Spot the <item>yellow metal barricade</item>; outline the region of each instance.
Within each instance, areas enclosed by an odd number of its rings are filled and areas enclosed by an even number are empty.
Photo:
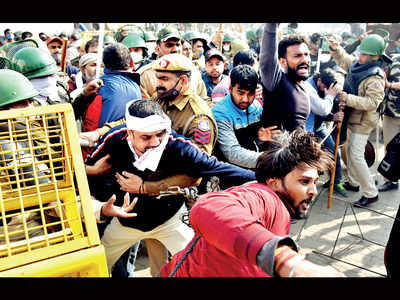
[[[78,138],[78,132],[71,104],[58,104],[48,106],[0,111],[0,272],[0,276],[14,277],[25,276],[95,276],[108,277],[104,248],[101,244],[92,207],[91,199]]]

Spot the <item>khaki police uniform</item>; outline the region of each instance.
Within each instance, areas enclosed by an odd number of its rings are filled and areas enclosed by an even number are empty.
[[[179,94],[176,99],[168,103],[156,97],[156,92],[152,97],[161,105],[164,111],[170,118],[172,123],[172,127],[176,132],[189,138],[201,149],[205,151],[210,155],[217,139],[217,128],[215,120],[209,105],[189,87],[187,90]],[[176,72],[192,70],[192,63],[188,58],[180,54],[170,54],[165,56],[154,62],[152,69],[156,72]]]
[[[172,127],[177,133],[189,138],[201,149],[211,155],[217,136],[217,127],[211,110],[207,103],[192,91],[189,88],[187,91],[177,97],[173,103],[169,104],[160,99],[156,99],[158,103],[162,106],[164,111],[170,118],[172,122]]]
[[[154,61],[138,69],[137,71],[140,75],[140,88],[143,99],[155,98],[156,93],[157,81],[156,73],[153,69],[154,63],[157,61]],[[200,71],[193,64],[192,69],[191,82],[193,90],[195,90],[199,96],[203,99],[211,106],[211,98],[207,96],[206,87],[203,80],[202,80]]]
[[[348,94],[347,102],[347,106],[354,108],[350,115],[348,123],[348,128],[353,132],[363,134],[369,134],[376,126],[378,118],[378,114],[376,110],[380,103],[383,101],[385,92],[385,79],[378,75],[373,75],[364,79],[360,84],[358,88],[358,95]],[[355,61],[356,58],[346,53],[342,47],[338,47],[337,51],[331,51],[332,56],[337,64],[345,70],[347,71]]]

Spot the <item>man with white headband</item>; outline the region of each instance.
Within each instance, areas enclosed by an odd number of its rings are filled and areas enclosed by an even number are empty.
[[[213,175],[220,177],[226,185],[223,188],[255,180],[254,172],[222,162],[200,150],[188,139],[177,134],[171,128],[171,122],[158,103],[149,99],[134,100],[127,106],[126,115],[126,124],[115,127],[108,132],[99,142],[95,149],[86,160],[88,174],[94,174],[106,178],[103,190],[96,190],[95,213],[99,220],[102,212],[105,217],[117,216],[102,208],[110,198],[116,197],[115,206],[122,207],[124,202],[125,191],[122,190],[119,182],[129,173],[134,174],[140,178],[141,184],[137,185],[136,191],[130,191],[130,199],[137,197],[137,202],[132,211],[136,216],[127,218],[119,217],[113,218],[105,230],[101,240],[106,250],[107,264],[110,271],[117,260],[132,244],[144,239],[155,239],[159,241],[173,254],[184,248],[193,236],[193,230],[181,221],[181,215],[186,212],[185,199],[183,195],[174,195],[162,197],[151,196],[146,194],[144,181],[156,181],[177,174],[186,174],[193,177],[199,177]],[[99,170],[96,162],[107,159],[108,173]],[[90,175],[87,180],[92,180]]]

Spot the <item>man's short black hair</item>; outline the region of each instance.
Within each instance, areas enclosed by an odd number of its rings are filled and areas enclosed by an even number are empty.
[[[278,58],[286,58],[287,50],[287,48],[293,45],[298,45],[304,43],[306,43],[305,38],[304,36],[296,35],[291,35],[286,38],[280,41],[278,47]]]
[[[140,118],[144,118],[153,115],[157,115],[164,116],[164,113],[162,108],[160,104],[157,102],[151,99],[139,99],[135,101],[128,107],[128,111],[130,115],[136,117]]]
[[[97,37],[94,37],[85,44],[85,52],[88,53],[89,48],[94,46],[98,46],[99,42]]]
[[[258,82],[259,79],[257,73],[251,66],[247,65],[239,65],[235,67],[231,70],[230,76],[232,89],[236,84],[238,84],[240,89],[249,90],[247,91],[255,92]]]
[[[103,52],[103,62],[105,67],[111,70],[128,70],[131,66],[131,58],[129,50],[126,46],[121,43],[113,43],[106,47]]]
[[[21,38],[24,39],[32,37],[34,35],[31,33],[32,32],[26,31],[21,34]]]
[[[322,83],[328,88],[329,88],[331,84],[335,81],[336,81],[336,76],[335,78],[336,73],[333,69],[329,68],[324,68],[320,73],[315,75],[314,81],[316,82],[318,78],[320,78]]]
[[[254,65],[257,61],[257,54],[251,49],[247,49],[245,50],[241,50],[237,52],[233,58],[232,65],[233,63],[233,67],[235,67],[241,64],[250,65],[250,66]]]

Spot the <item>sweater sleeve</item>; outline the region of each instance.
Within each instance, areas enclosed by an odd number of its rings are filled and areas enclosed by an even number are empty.
[[[277,24],[274,23],[270,24],[265,24],[261,43],[260,54],[260,68],[261,82],[265,89],[269,91],[274,90],[282,75],[282,71],[279,64],[277,50],[278,39],[277,38]]]
[[[234,130],[231,123],[225,120],[220,120],[222,121],[217,121],[218,131],[217,145],[220,149],[227,160],[231,163],[242,167],[249,168],[255,168],[257,159],[261,154],[261,152],[252,151],[242,147],[239,143],[235,135]]]
[[[307,91],[310,97],[310,108],[313,113],[319,116],[325,116],[329,114],[331,112],[333,104],[333,98],[331,95],[327,95],[323,98],[320,97],[317,92],[308,82],[304,82]]]
[[[265,214],[269,214],[274,219],[274,209],[268,205],[267,201],[263,201],[258,198],[257,193],[250,192],[246,193],[246,199],[242,199],[234,192],[214,192],[199,197],[196,203],[191,210],[190,219],[193,229],[215,247],[228,255],[240,259],[246,260],[251,264],[257,264],[257,255],[264,245],[268,242],[272,240],[278,236],[267,229],[263,222]],[[272,222],[270,218],[266,223]],[[250,201],[254,205],[249,205]],[[264,207],[265,203],[269,207]]]
[[[236,185],[239,185],[247,182],[256,180],[254,171],[242,168],[238,166],[223,162],[217,160],[215,156],[211,156],[200,149],[190,141],[178,135],[175,137],[171,137],[171,140],[168,145],[167,149],[168,160],[171,164],[171,168],[176,168],[177,166],[173,162],[180,161],[181,171],[192,177],[201,177],[216,176],[221,180],[220,183],[221,188],[225,188]]]
[[[331,50],[330,48],[330,53],[332,56],[332,57],[338,66],[347,72],[351,66],[357,58],[356,57],[349,54],[340,46],[337,46],[339,47],[335,50]]]

